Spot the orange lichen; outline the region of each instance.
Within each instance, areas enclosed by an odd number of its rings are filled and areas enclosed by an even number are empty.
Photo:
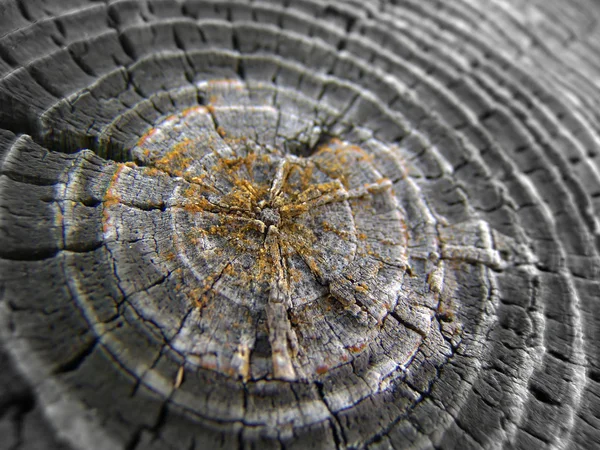
[[[352,233],[336,228],[329,223],[325,221],[323,223],[322,221],[322,226],[323,230],[328,232],[332,232],[338,236],[343,239],[348,239],[351,237]]]
[[[449,322],[453,322],[455,318],[455,306],[449,301],[446,302],[440,301],[438,305],[437,312],[437,317],[442,321]]]
[[[329,370],[329,366],[322,364],[320,365],[318,365],[315,370],[318,375],[322,375],[328,372]]]
[[[147,140],[158,132],[158,128],[152,128],[142,136],[137,142],[136,146],[139,147],[144,147],[145,144]]]
[[[288,271],[290,278],[291,281],[296,282],[300,281],[302,277],[302,272],[296,269],[288,269]]]
[[[103,232],[106,233],[109,229],[110,216],[109,212],[109,208],[121,202],[121,197],[115,192],[117,191],[116,186],[123,170],[126,167],[125,164],[118,164],[116,169],[112,176],[103,200]]]
[[[364,350],[367,344],[364,342],[363,342],[347,347],[348,350],[353,353],[358,353]]]
[[[193,142],[189,139],[185,139],[181,142],[177,143],[169,153],[154,162],[154,167],[176,176],[182,176],[185,171],[189,168],[190,164],[193,160],[192,156],[190,154],[190,148]]]
[[[162,171],[154,167],[143,167],[143,171],[144,175],[150,176],[152,177],[156,176],[165,175],[165,172]]]
[[[188,108],[187,108],[182,112],[182,116],[185,117],[187,117],[192,114],[198,112],[203,111],[206,109],[202,106],[193,106]]]
[[[180,177],[174,209],[179,208],[194,217],[198,224],[184,234],[185,243],[197,246],[211,258],[222,255],[226,264],[211,264],[212,270],[193,288],[182,282],[178,287],[200,311],[217,297],[221,285],[269,295],[269,302],[273,291],[291,296],[290,283],[300,283],[309,270],[320,283],[333,271],[342,273],[347,259],[339,259],[337,253],[345,256],[346,249],[357,254],[368,254],[379,260],[379,246],[370,248],[366,232],[354,233],[351,219],[346,223],[340,214],[351,214],[348,207],[335,209],[335,214],[329,215],[332,209],[323,205],[347,202],[351,209],[371,207],[373,194],[384,192],[390,181],[373,175],[371,184],[354,175],[351,168],[360,163],[370,162],[373,156],[355,145],[349,145],[338,139],[332,139],[325,145],[320,145],[309,159],[288,155],[271,148],[256,152],[255,143],[246,137],[231,137],[216,119],[219,98],[211,97],[205,111],[214,117],[216,132],[203,136],[202,140],[183,139],[144,168],[144,174]],[[367,344],[362,342],[350,346],[340,358],[344,362],[351,358],[351,354],[363,351]],[[369,292],[369,285],[356,278],[351,282],[357,297]],[[326,361],[314,368],[318,376],[327,373],[333,363]],[[183,111],[183,118],[202,111],[203,107],[193,107]],[[155,130],[150,130],[139,142],[140,146],[147,145]],[[217,368],[211,358],[199,364],[209,368]],[[320,244],[334,238],[341,240],[327,248]],[[233,367],[219,367],[222,372],[235,375]],[[173,261],[175,255],[167,254],[166,261]],[[302,270],[298,270],[297,261],[303,261]],[[335,309],[330,303],[324,309]],[[397,245],[390,239],[387,245]],[[306,300],[294,299],[294,303]],[[255,319],[248,317],[250,324]]]
[[[210,177],[224,181],[229,185],[228,192],[218,192],[211,184],[207,176],[184,177],[190,184],[181,191],[184,201],[180,206],[191,213],[213,213],[212,224],[202,228],[197,234],[189,236],[190,242],[199,244],[201,236],[207,239],[219,239],[234,250],[234,254],[252,253],[254,261],[252,270],[236,274],[238,282],[246,284],[270,284],[280,269],[284,270],[290,282],[299,282],[303,276],[301,271],[282,266],[272,258],[287,257],[295,253],[299,254],[312,271],[319,274],[321,270],[317,261],[320,259],[315,232],[296,219],[321,202],[343,201],[345,196],[336,197],[342,187],[338,181],[311,184],[316,165],[288,163],[281,169],[281,160],[268,154],[259,154],[249,151],[242,155],[219,156],[212,167]],[[154,164],[166,172],[179,176],[189,163],[187,152],[191,142],[184,141]],[[203,307],[208,299],[206,294],[210,288],[211,277],[207,277],[201,293],[195,293],[197,306]],[[280,181],[281,185],[276,189],[264,175],[265,171],[272,173],[275,169],[283,170]],[[323,230],[337,234],[341,239],[350,239],[349,231],[340,230],[325,221]],[[263,242],[268,231],[275,237],[275,253]],[[261,182],[254,180],[255,174],[260,174]],[[270,213],[273,219],[268,219]]]
[[[57,206],[55,209],[55,224],[62,229],[66,228],[65,227],[64,219],[64,215],[61,207]]]

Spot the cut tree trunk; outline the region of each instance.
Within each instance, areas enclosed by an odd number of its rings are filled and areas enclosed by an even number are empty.
[[[0,5],[0,449],[217,449],[592,448],[600,446],[600,31],[600,4],[592,0],[389,1],[323,0],[112,0],[1,0]]]

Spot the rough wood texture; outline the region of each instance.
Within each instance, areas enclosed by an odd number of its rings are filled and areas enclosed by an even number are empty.
[[[217,449],[592,448],[600,446],[600,103],[600,4],[591,0],[390,1],[182,0],[1,0],[0,13],[0,449]]]

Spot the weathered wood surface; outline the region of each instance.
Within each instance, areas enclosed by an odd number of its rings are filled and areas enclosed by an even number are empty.
[[[593,448],[600,445],[600,266],[599,251],[600,165],[600,4],[590,0],[392,1],[240,0],[184,1],[2,0],[0,7],[0,449],[216,449]]]

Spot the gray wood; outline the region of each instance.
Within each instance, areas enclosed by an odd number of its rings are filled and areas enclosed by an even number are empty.
[[[0,449],[216,449],[593,448],[600,445],[600,219],[600,120],[599,7],[593,0],[456,2],[401,0],[366,2],[351,0],[125,0],[112,2],[7,0],[0,2]]]

